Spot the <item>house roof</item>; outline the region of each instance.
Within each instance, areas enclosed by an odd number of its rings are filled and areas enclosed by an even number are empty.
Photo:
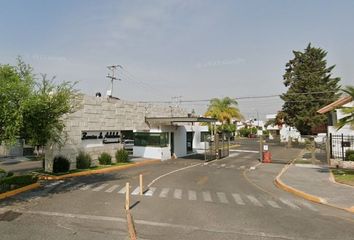
[[[342,97],[328,105],[318,110],[317,113],[322,114],[324,114],[329,112],[350,102],[353,100],[351,96],[344,96]]]
[[[172,123],[183,122],[215,122],[218,120],[214,118],[196,117],[149,117],[151,118],[147,117],[144,119],[149,123],[155,123],[172,125]]]

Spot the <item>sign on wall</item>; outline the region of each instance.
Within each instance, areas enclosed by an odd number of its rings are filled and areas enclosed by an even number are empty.
[[[81,140],[84,142],[90,142],[93,144],[97,144],[104,143],[102,144],[120,143],[120,131],[116,130],[114,131],[82,131],[82,135]]]

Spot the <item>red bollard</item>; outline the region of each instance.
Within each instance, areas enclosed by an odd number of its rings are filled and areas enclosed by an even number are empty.
[[[272,162],[271,159],[271,155],[270,151],[263,151],[263,163],[271,163]]]

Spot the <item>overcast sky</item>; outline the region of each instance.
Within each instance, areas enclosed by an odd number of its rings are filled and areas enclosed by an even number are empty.
[[[350,0],[327,1],[323,0],[301,0],[217,1],[178,0],[140,1],[97,1],[82,0],[52,1],[36,0],[30,1],[0,0],[0,63],[14,63],[16,56],[21,55],[25,61],[33,66],[36,72],[56,76],[59,81],[79,81],[78,88],[85,93],[93,95],[97,92],[105,93],[110,87],[110,83],[106,76],[108,72],[106,65],[119,64],[124,68],[118,71],[118,76],[123,80],[114,84],[114,95],[126,100],[149,101],[171,100],[173,96],[182,96],[182,100],[205,99],[228,96],[234,97],[257,96],[279,94],[286,90],[281,82],[286,62],[293,57],[292,50],[303,50],[309,42],[328,51],[327,61],[329,65],[337,64],[333,74],[342,78],[342,85],[354,84],[354,1]],[[276,112],[281,106],[281,102],[277,97],[253,100],[239,100],[240,108],[246,117],[254,117]],[[200,113],[205,110],[207,102],[181,104],[189,110],[194,109]]]

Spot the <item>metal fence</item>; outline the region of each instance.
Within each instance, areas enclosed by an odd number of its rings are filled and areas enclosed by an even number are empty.
[[[226,134],[222,133],[224,134],[216,134],[214,138],[209,140],[205,145],[204,154],[204,159],[207,161],[224,158],[228,156],[229,156],[230,140],[230,136]]]
[[[330,134],[330,154],[331,158],[340,159],[345,160],[347,150],[354,150],[354,135],[346,135],[342,134],[338,135]]]

